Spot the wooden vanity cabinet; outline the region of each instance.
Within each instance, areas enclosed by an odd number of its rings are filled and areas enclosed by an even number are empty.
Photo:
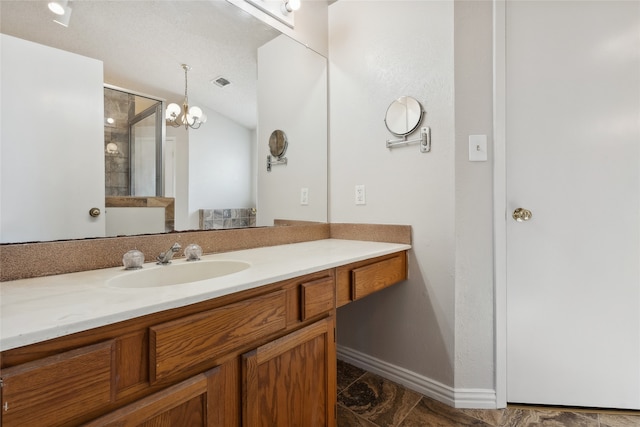
[[[210,427],[288,426],[331,427],[336,426],[336,370],[335,311],[343,292],[351,301],[406,277],[406,256],[402,253],[331,269],[228,295],[188,306],[160,312],[0,353],[0,426],[5,427],[139,426]]]

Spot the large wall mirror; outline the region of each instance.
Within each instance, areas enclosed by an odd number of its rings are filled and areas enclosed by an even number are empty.
[[[163,128],[162,197],[174,200],[174,230],[224,227],[202,227],[202,211],[224,217],[244,210],[258,216],[256,220],[241,225],[271,226],[275,218],[326,221],[327,81],[326,59],[227,1],[77,1],[70,3],[72,13],[67,28],[54,22],[46,1],[4,0],[0,1],[0,32],[4,35],[100,61],[101,83],[168,102],[183,103],[185,86],[183,63],[189,64],[188,85],[189,104],[203,108],[209,119],[200,129]],[[42,82],[42,92],[36,93],[37,84],[13,94],[19,101],[14,113],[8,114],[3,94],[2,121],[16,124],[2,134],[2,191],[0,243],[57,240],[105,236],[105,217],[109,217],[109,207],[105,205],[105,190],[118,172],[113,150],[103,135],[85,134],[75,129],[79,111],[96,104],[103,115],[103,88],[74,92]],[[270,131],[282,127],[291,137],[291,164],[266,178],[262,172]],[[36,123],[22,112],[41,102],[51,103],[51,114]],[[64,62],[68,68],[63,80],[82,81],[85,64],[73,65],[74,57]],[[74,213],[55,218],[56,206],[70,206],[82,195],[86,196]],[[28,150],[32,141],[49,142],[52,127],[63,127],[65,133],[41,148]],[[300,207],[300,187],[285,188],[286,182],[310,188],[310,206]],[[30,69],[54,68],[46,63],[23,65],[22,79],[37,79]],[[35,190],[59,179],[68,179],[54,190],[38,195]],[[2,65],[3,92],[13,77]],[[30,188],[11,178],[17,173],[32,183]],[[35,160],[53,165],[53,172],[44,172]],[[88,210],[98,206],[104,215],[90,218]],[[99,161],[88,160],[88,146],[101,157]],[[28,218],[29,225],[12,226],[13,219]],[[82,180],[67,175],[83,166]],[[3,56],[11,50],[10,42],[3,37]],[[131,230],[125,234],[147,234],[147,229]],[[215,83],[224,80],[231,83],[223,87]],[[299,102],[314,103],[301,109]],[[315,113],[296,116],[296,111]],[[6,206],[16,207],[5,215]]]

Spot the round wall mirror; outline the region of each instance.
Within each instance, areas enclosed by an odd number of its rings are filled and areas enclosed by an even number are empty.
[[[286,135],[282,130],[274,130],[270,136],[269,141],[269,147],[271,155],[278,158],[282,157],[285,153],[287,148],[288,143]]]
[[[389,132],[397,136],[405,136],[410,134],[417,129],[420,124],[424,112],[420,103],[415,98],[408,96],[402,96],[391,103],[386,112],[385,119],[385,124]]]

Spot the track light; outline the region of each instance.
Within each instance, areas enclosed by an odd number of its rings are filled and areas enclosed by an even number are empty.
[[[48,7],[56,16],[53,21],[65,27],[68,27],[72,10],[68,4],[68,0],[56,0],[48,3]]]
[[[57,15],[64,15],[65,13],[65,8],[66,8],[68,4],[68,0],[55,0],[57,1],[52,1],[48,3],[48,7],[51,11]]]
[[[283,0],[283,3],[281,8],[283,13],[285,15],[292,12],[297,10],[300,9],[301,4],[301,0]]]

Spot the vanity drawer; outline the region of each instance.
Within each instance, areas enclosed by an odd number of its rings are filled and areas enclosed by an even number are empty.
[[[406,251],[369,260],[351,264],[337,268],[337,306],[339,307],[348,303],[364,297],[401,281],[406,280],[407,276]]]
[[[286,328],[286,292],[281,290],[228,305],[154,326],[150,328],[150,381],[155,382],[179,372],[195,367],[200,364],[224,355],[242,346],[268,335]]]
[[[115,342],[111,340],[103,343],[88,346],[2,370],[2,427],[17,426],[26,426],[35,427],[59,425],[106,405],[114,400],[115,393],[113,369],[114,364]]]
[[[323,313],[330,311],[335,307],[335,283],[333,277],[331,276],[304,283],[301,286],[301,320],[305,321]]]

